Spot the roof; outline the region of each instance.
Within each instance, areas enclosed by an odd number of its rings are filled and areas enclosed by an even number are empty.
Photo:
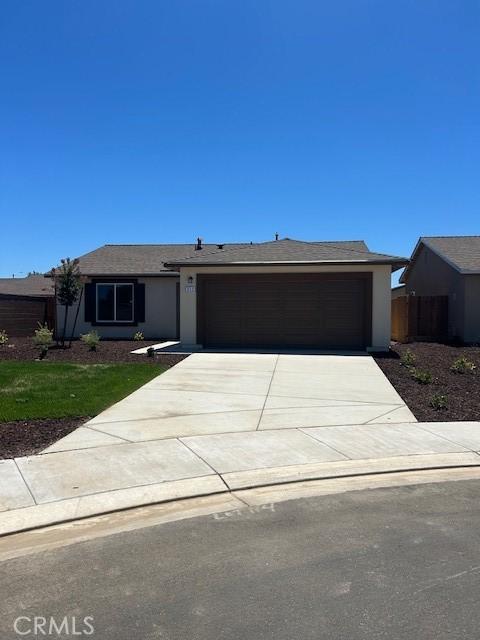
[[[0,295],[29,296],[51,296],[54,294],[52,281],[42,275],[33,275],[23,278],[0,278]]]
[[[371,252],[363,241],[338,241],[310,242],[294,240],[285,237],[285,239],[233,247],[226,245],[222,251],[217,248],[213,251],[203,250],[183,259],[172,260],[166,265],[175,268],[179,268],[183,266],[248,265],[318,264],[330,263],[335,264],[391,264],[393,270],[400,268],[408,263],[408,259],[400,257]]]
[[[193,243],[187,244],[134,244],[118,245],[108,244],[86,254],[79,258],[79,267],[82,274],[89,276],[114,275],[171,275],[172,271],[165,266],[165,262],[186,258],[195,253],[195,247]],[[212,251],[218,248],[218,244],[203,245],[202,251]],[[243,246],[238,244],[224,246],[236,247]]]
[[[401,276],[400,282],[404,283],[409,271],[413,266],[422,246],[426,246],[454,268],[462,274],[480,274],[480,236],[438,236],[436,237],[420,237],[412,254],[411,260],[410,264]]]

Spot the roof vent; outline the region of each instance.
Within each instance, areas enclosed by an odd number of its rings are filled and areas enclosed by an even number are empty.
[[[220,250],[223,250],[224,248],[224,244],[217,244],[217,248]]]
[[[279,237],[278,231],[276,234],[275,232],[275,240],[278,241]]]
[[[195,246],[195,250],[201,250],[202,248],[202,238],[198,237],[197,236],[197,241]]]

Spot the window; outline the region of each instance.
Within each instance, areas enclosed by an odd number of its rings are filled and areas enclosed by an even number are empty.
[[[97,305],[97,322],[133,322],[134,318],[134,288],[132,283],[99,283],[96,285]]]

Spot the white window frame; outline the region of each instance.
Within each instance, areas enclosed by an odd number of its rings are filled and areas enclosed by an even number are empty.
[[[130,323],[134,322],[135,318],[135,287],[133,283],[129,282],[97,282],[95,291],[96,299],[96,323]],[[110,320],[104,320],[99,319],[98,314],[99,305],[98,302],[98,286],[113,286],[114,292],[114,308],[113,306],[114,314],[114,318]],[[116,316],[117,314],[116,300],[117,298],[117,286],[130,286],[132,290],[132,315],[131,319],[125,320],[117,320]]]

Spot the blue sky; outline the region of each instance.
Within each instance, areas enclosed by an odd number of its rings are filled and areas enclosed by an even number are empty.
[[[380,1],[228,0],[183,1],[69,0],[38,2],[3,0],[0,24],[1,95],[0,104],[0,212],[1,228],[0,275],[47,269],[64,256],[77,256],[105,243],[193,242],[197,235],[216,242],[271,240],[275,234],[309,240],[364,238],[373,250],[409,256],[418,235],[479,234],[480,156],[480,4],[476,1]]]

